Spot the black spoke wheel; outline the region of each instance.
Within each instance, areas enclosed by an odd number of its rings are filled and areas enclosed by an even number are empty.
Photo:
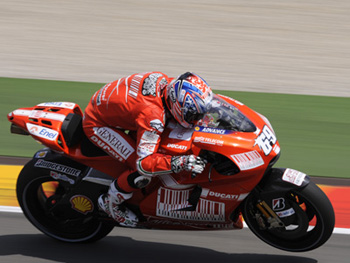
[[[45,234],[55,239],[66,242],[77,243],[94,242],[106,236],[112,230],[114,226],[100,221],[91,213],[86,215],[68,212],[72,209],[69,202],[61,201],[66,197],[68,189],[68,184],[61,183],[49,176],[47,170],[37,169],[31,166],[27,167],[25,166],[18,177],[17,184],[17,199],[24,214],[31,223],[39,230]]]
[[[300,252],[312,250],[320,246],[326,242],[333,232],[335,221],[334,210],[329,200],[319,187],[311,181],[307,186],[301,189],[297,189],[287,193],[285,197],[288,201],[294,212],[289,218],[279,218],[285,225],[272,227],[267,221],[266,217],[257,209],[258,198],[252,194],[246,199],[243,205],[242,213],[245,221],[255,235],[265,242],[277,248],[288,251],[295,252]]]

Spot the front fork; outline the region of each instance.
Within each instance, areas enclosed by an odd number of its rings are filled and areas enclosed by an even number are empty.
[[[305,187],[309,182],[309,177],[305,175],[302,177],[302,181],[291,180],[291,175],[295,175],[295,178],[301,177],[301,172],[290,169],[280,168],[272,168],[264,177],[262,180],[252,193],[255,197],[256,201],[252,205],[256,207],[254,216],[261,229],[268,229],[285,227],[293,222],[293,216],[295,213],[291,200],[294,196],[290,193],[294,189]],[[283,202],[283,208],[282,206],[278,209],[271,208],[271,206],[275,206],[275,202]]]
[[[256,206],[261,213],[257,213],[256,212],[255,217],[261,229],[263,229],[270,228],[268,229],[275,228],[284,227],[284,224],[278,216],[263,199],[261,202],[260,199],[256,205]],[[262,214],[264,216],[268,224],[268,227],[265,223],[265,220],[262,218]]]

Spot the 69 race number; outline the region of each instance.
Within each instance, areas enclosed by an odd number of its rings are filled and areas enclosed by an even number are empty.
[[[270,154],[272,150],[274,145],[277,141],[277,138],[269,127],[265,125],[263,128],[262,132],[259,135],[255,140],[255,142],[254,146],[257,145],[258,145],[261,150],[263,151],[266,156]]]

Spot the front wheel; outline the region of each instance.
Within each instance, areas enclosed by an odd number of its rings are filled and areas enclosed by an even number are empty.
[[[20,174],[17,181],[17,199],[24,214],[31,223],[39,230],[45,234],[55,239],[66,242],[75,243],[83,243],[96,241],[106,236],[112,230],[114,226],[100,221],[92,215],[72,216],[72,213],[69,213],[70,207],[65,204],[62,200],[68,195],[69,186],[54,179],[50,176],[46,170],[34,168],[28,163],[23,169]]]
[[[257,196],[252,193],[244,202],[242,211],[244,219],[248,226],[255,235],[265,242],[279,249],[294,252],[301,252],[313,250],[325,243],[329,238],[333,231],[335,223],[335,217],[333,208],[328,198],[319,187],[310,181],[307,186],[301,189],[295,189],[285,194],[285,199],[291,208],[288,216],[281,216],[278,220],[279,224],[271,224],[265,215],[258,208],[258,203],[262,201]]]

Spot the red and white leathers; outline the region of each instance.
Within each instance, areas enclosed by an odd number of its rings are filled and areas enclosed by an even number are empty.
[[[103,149],[116,159],[127,164],[131,171],[137,171],[140,175],[153,177],[157,175],[171,172],[171,156],[161,154],[157,153],[158,145],[160,141],[160,135],[164,129],[166,119],[166,115],[162,99],[162,94],[164,87],[171,81],[165,73],[157,72],[147,72],[128,76],[107,84],[94,94],[84,113],[83,126],[85,133],[92,142]],[[127,192],[131,192],[137,189],[128,184],[126,178],[119,178],[118,183],[120,188]],[[130,134],[126,134],[124,130],[129,130]]]
[[[204,170],[205,162],[199,157],[192,155],[171,157],[173,156],[157,153],[161,134],[164,130],[166,119],[165,104],[164,100],[170,98],[164,98],[163,91],[172,79],[160,72],[149,72],[134,74],[107,84],[94,94],[85,111],[83,122],[83,127],[86,134],[93,143],[121,162],[125,163],[131,169],[127,173],[123,173],[112,183],[107,194],[101,195],[98,200],[99,207],[121,224],[127,226],[136,226],[138,220],[135,214],[126,208],[119,210],[119,204],[132,197],[132,192],[147,185],[151,177],[172,172],[178,173],[184,170],[199,174]],[[182,86],[178,85],[179,95]],[[191,77],[192,73],[183,75]],[[128,134],[124,133],[127,129]]]

